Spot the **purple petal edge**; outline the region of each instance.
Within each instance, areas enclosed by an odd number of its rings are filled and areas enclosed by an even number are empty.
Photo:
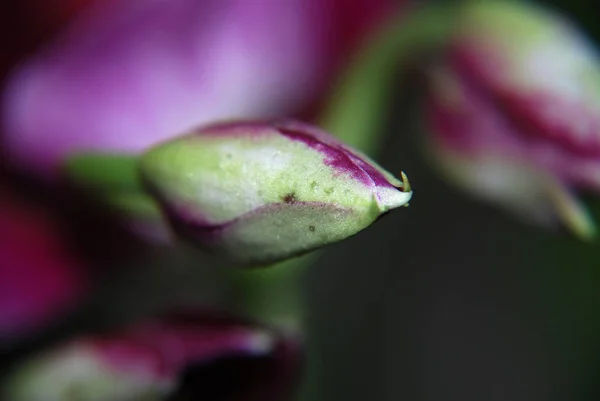
[[[266,213],[275,213],[279,210],[291,206],[309,206],[317,209],[322,208],[335,209],[341,212],[351,213],[350,209],[334,207],[330,204],[322,202],[309,202],[297,201],[285,196],[282,203],[273,203],[257,208],[242,215],[226,222],[215,224],[197,220],[196,216],[191,215],[184,210],[172,207],[171,205],[164,205],[166,215],[178,231],[182,230],[186,233],[193,234],[194,238],[199,238],[204,243],[208,245],[216,243],[220,237],[225,231],[233,226],[258,215]]]
[[[280,133],[289,138],[301,142],[325,155],[325,163],[331,167],[343,173],[351,174],[350,176],[367,186],[372,187],[393,187],[382,173],[364,160],[341,142],[334,137],[326,133],[306,124],[294,121],[287,121],[280,123],[274,123],[274,125]]]

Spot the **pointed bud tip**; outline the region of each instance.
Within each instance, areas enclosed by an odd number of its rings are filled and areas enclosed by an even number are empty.
[[[403,184],[401,189],[402,191],[403,192],[408,193],[412,192],[412,189],[410,183],[406,174],[402,171],[401,172],[402,184]]]
[[[256,331],[252,333],[248,340],[248,351],[256,355],[264,355],[268,354],[273,351],[277,343],[277,339],[274,337],[273,333],[266,330]]]

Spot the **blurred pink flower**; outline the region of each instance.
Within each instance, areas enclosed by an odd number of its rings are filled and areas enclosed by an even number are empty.
[[[577,29],[560,15],[536,5],[513,2],[472,2],[462,10],[457,29],[439,63],[431,68],[431,89],[428,103],[429,143],[433,158],[450,180],[471,193],[501,205],[525,218],[544,224],[561,223],[581,237],[588,238],[594,235],[595,228],[584,207],[570,190],[579,189],[600,192],[600,65],[597,51]]]
[[[6,379],[7,399],[15,401],[58,401],[74,396],[80,401],[153,400],[227,399],[233,401],[272,401],[288,399],[298,377],[299,349],[296,341],[268,329],[233,320],[229,318],[211,317],[196,314],[163,318],[142,322],[118,332],[77,338],[46,353],[37,356],[22,364]]]
[[[72,309],[82,294],[84,283],[80,263],[60,239],[58,229],[50,217],[14,197],[9,197],[5,192],[0,192],[0,343],[16,340],[45,325]]]
[[[50,45],[15,71],[4,93],[3,123],[9,155],[25,165],[45,172],[56,165],[67,153],[77,150],[92,150],[137,152],[158,141],[204,123],[225,118],[266,117],[296,113],[319,94],[331,74],[358,41],[395,3],[389,0],[294,0],[290,1],[248,0],[146,0],[142,1],[118,1],[91,9]]]

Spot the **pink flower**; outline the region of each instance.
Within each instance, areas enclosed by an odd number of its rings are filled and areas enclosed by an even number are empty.
[[[44,171],[55,166],[68,153],[79,150],[138,152],[154,143],[203,123],[224,118],[263,117],[295,113],[317,94],[331,75],[328,71],[337,66],[357,41],[394,4],[388,0],[370,1],[309,0],[278,1],[258,0],[147,0],[143,1],[119,1],[90,10],[50,45],[15,71],[4,93],[3,120],[9,154],[22,163]]]
[[[56,223],[40,211],[0,191],[0,342],[11,341],[47,324],[73,308],[75,302],[80,299],[84,285],[80,262],[61,240]]]
[[[20,58],[32,52],[45,41],[52,37],[88,5],[101,0],[5,0],[0,5],[0,48],[2,55],[0,62],[0,75],[2,79],[9,68]]]
[[[600,191],[600,73],[598,53],[575,27],[559,15],[535,5],[512,2],[472,2],[462,10],[457,28],[443,57],[431,70],[431,90],[428,102],[429,144],[434,159],[451,181],[473,194],[499,204],[521,216],[547,225],[560,222],[581,237],[588,238],[594,235],[594,225],[572,190]]]
[[[173,316],[141,322],[118,332],[80,337],[50,351],[37,356],[19,366],[7,380],[6,396],[13,401],[56,401],[65,399],[75,393],[80,401],[149,400],[225,399],[235,401],[273,401],[287,399],[294,388],[298,372],[298,345],[295,340],[265,328],[227,318],[191,314],[184,316]]]

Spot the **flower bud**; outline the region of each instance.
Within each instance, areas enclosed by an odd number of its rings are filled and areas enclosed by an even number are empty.
[[[155,147],[141,157],[141,172],[151,191],[159,200],[177,232],[208,249],[243,263],[271,263],[307,252],[323,245],[339,241],[357,233],[375,221],[382,213],[407,204],[412,195],[406,176],[400,182],[365,156],[347,147],[328,134],[308,124],[291,121],[269,123],[242,121],[206,126]]]
[[[11,401],[57,401],[71,399],[82,401],[123,401],[179,399],[229,399],[234,400],[263,399],[268,400],[289,395],[298,372],[294,366],[298,363],[299,348],[293,340],[267,329],[231,319],[197,315],[193,316],[174,316],[141,322],[119,332],[77,338],[44,354],[38,355],[16,367],[13,373],[4,378],[4,396]],[[269,397],[253,398],[264,392]],[[265,377],[258,377],[258,371]]]
[[[583,239],[593,237],[595,229],[584,207],[572,193],[572,189],[600,190],[600,140],[600,66],[597,52],[575,27],[558,14],[539,6],[520,2],[496,1],[492,2],[468,2],[461,11],[456,29],[445,52],[431,69],[431,89],[427,107],[429,130],[428,141],[435,161],[450,180],[471,193],[497,203],[526,218],[545,224],[560,222]]]

